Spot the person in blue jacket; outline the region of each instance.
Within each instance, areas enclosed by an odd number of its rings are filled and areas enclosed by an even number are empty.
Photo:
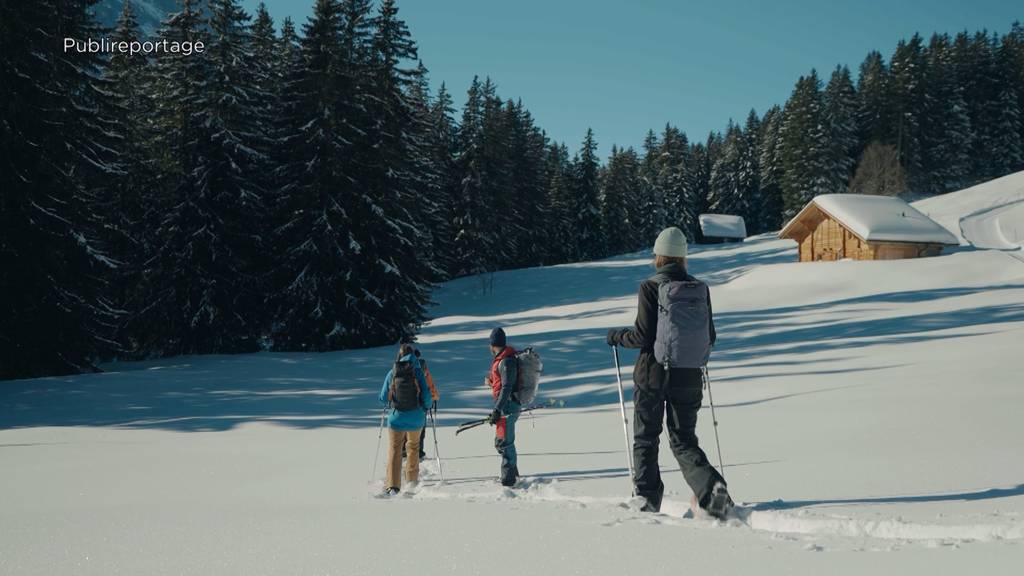
[[[397,494],[401,488],[402,451],[403,445],[408,445],[405,473],[405,481],[410,484],[418,481],[420,433],[426,422],[426,415],[431,403],[431,395],[423,370],[411,344],[403,343],[400,347],[397,360],[386,376],[379,397],[379,401],[390,408],[388,412],[389,443],[385,493],[389,495]]]

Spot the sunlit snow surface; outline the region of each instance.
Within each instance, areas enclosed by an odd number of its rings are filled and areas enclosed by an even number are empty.
[[[664,442],[662,461],[667,492],[662,515],[643,514],[631,502],[611,351],[604,343],[605,330],[633,322],[637,283],[652,272],[646,252],[599,262],[496,273],[492,292],[483,296],[479,278],[463,278],[444,285],[420,340],[442,394],[438,437],[447,482],[441,484],[436,461],[425,462],[422,486],[392,499],[378,499],[384,456],[372,472],[380,413],[375,398],[395,351],[391,348],[333,353],[189,357],[108,366],[105,374],[0,383],[0,574],[491,574],[1015,574],[1024,561],[1024,347],[1024,265],[1010,248],[977,249],[969,239],[996,234],[978,222],[998,222],[1003,237],[1021,212],[1007,208],[1002,218],[977,219],[977,213],[1024,199],[1020,173],[997,194],[951,195],[915,204],[965,241],[940,257],[903,261],[797,263],[794,243],[764,236],[736,244],[691,249],[691,271],[711,284],[719,340],[710,365],[727,479],[740,508],[728,523],[693,517],[688,508],[689,493]],[[514,345],[535,345],[545,359],[541,398],[555,403],[519,423],[521,487],[507,491],[494,482],[498,464],[488,426],[454,436],[457,423],[486,415],[491,400],[481,383],[489,362],[485,336],[500,322]],[[704,411],[697,429],[712,461],[717,461],[709,412]],[[627,388],[635,352],[622,354]]]

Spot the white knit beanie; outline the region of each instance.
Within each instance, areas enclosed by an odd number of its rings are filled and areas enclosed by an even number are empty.
[[[658,236],[654,245],[653,251],[655,255],[670,257],[676,257],[685,258],[687,255],[687,239],[681,230],[676,227],[670,227],[663,230]]]

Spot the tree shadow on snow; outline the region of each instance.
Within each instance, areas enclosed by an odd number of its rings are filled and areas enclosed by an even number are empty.
[[[230,356],[193,356],[106,366],[107,373],[0,382],[0,429],[46,426],[89,426],[180,431],[224,431],[246,423],[269,423],[301,429],[334,427],[374,429],[380,424],[381,408],[376,399],[395,354],[394,347],[324,353],[265,353]],[[845,387],[826,386],[831,375],[864,371],[863,386],[880,380],[869,373],[883,371],[894,366],[874,366],[815,369],[807,364],[827,363],[831,357],[856,358],[858,349],[880,345],[918,343],[998,331],[996,324],[1024,321],[1024,302],[879,318],[864,318],[864,308],[873,304],[909,303],[965,296],[975,293],[1024,288],[1022,284],[991,287],[963,287],[886,293],[824,303],[715,314],[720,338],[712,357],[712,381],[728,385],[756,378],[815,376],[821,378],[822,388],[722,404],[722,408],[748,408],[812,393],[838,392]],[[534,345],[544,357],[546,383],[542,380],[542,399],[558,399],[573,411],[557,415],[568,419],[582,413],[619,409],[611,351],[605,343],[606,327],[547,331],[532,335],[511,332],[510,343],[518,347]],[[438,425],[449,426],[486,415],[491,406],[490,391],[482,383],[491,361],[486,339],[427,327],[430,343],[421,345],[442,395]],[[651,272],[647,255],[643,257],[561,267],[539,290],[553,289],[563,271],[588,288],[582,295],[569,291],[544,305],[606,299],[634,293],[638,281]],[[792,256],[792,249],[770,249],[732,255],[726,252],[744,245],[725,245],[716,257],[746,262],[751,258],[775,259]],[[492,314],[539,306],[535,294],[486,313]],[[636,351],[622,350],[623,383],[628,386]],[[719,368],[743,368],[759,367],[756,375],[716,377]],[[482,330],[494,321],[458,320],[459,331]],[[695,258],[694,266],[715,264],[717,270],[730,270],[721,260]],[[798,361],[783,355],[820,353],[812,360]],[[534,314],[533,319],[552,319],[548,314]],[[480,303],[469,302],[466,311]],[[581,319],[594,312],[580,312]]]

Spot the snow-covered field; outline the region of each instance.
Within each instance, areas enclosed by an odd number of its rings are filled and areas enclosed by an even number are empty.
[[[493,294],[481,295],[479,279],[459,279],[439,288],[434,320],[419,338],[442,393],[439,441],[447,482],[440,484],[435,462],[426,462],[422,488],[391,500],[375,499],[383,469],[372,472],[380,412],[374,398],[395,351],[391,348],[323,354],[267,354],[181,358],[110,366],[105,374],[0,383],[0,574],[681,574],[958,574],[1019,574],[1024,559],[1024,268],[1017,251],[972,248],[972,239],[1003,237],[1023,224],[1019,208],[1003,208],[998,218],[978,218],[988,210],[1024,200],[1024,172],[975,190],[915,204],[964,239],[964,246],[935,258],[905,261],[796,263],[795,244],[768,237],[692,250],[691,271],[710,282],[720,337],[710,365],[727,475],[740,517],[723,524],[689,517],[685,485],[664,442],[662,458],[668,492],[662,515],[646,515],[631,508],[612,357],[603,333],[633,320],[636,284],[652,271],[645,253],[605,261],[495,274]],[[496,324],[506,325],[512,345],[534,344],[546,359],[542,397],[557,404],[520,421],[522,487],[506,491],[494,482],[498,464],[487,426],[454,436],[456,423],[486,414],[490,393],[480,385],[489,361],[485,335]],[[703,412],[698,430],[712,460],[716,460],[709,413]],[[634,353],[624,355],[627,385]]]

